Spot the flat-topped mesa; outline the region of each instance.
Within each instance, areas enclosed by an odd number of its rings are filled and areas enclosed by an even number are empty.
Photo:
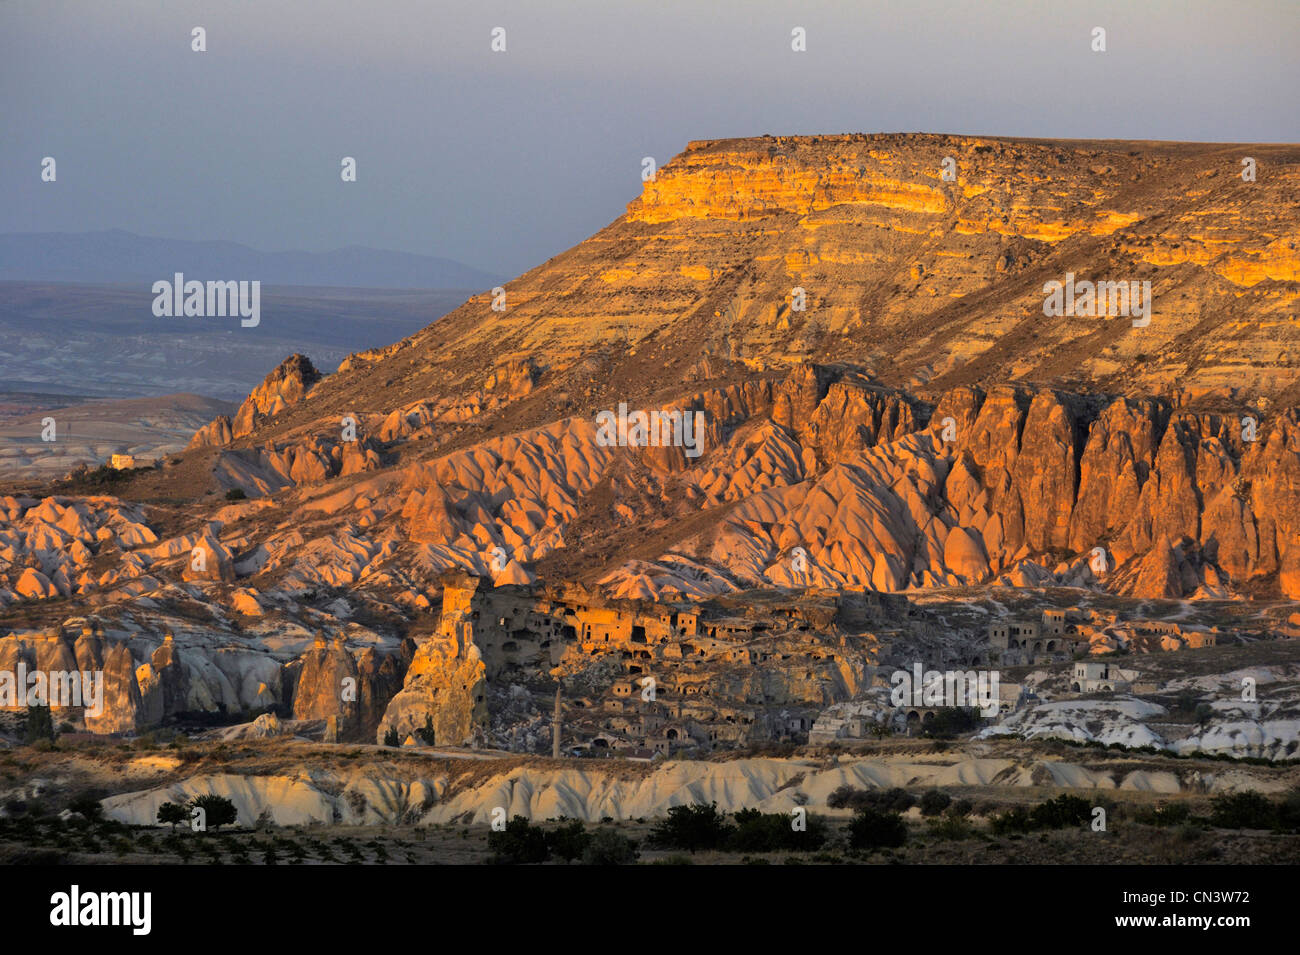
[[[1131,191],[1132,183],[1157,175],[1178,158],[1223,150],[1220,145],[1143,143],[1120,141],[1042,141],[981,137],[902,133],[867,135],[769,137],[695,141],[645,183],[643,194],[629,204],[627,220],[658,223],[685,217],[748,220],[786,213],[805,216],[841,205],[863,205],[936,217],[935,228],[945,216],[955,215],[958,233],[992,232],[1055,243],[1073,234],[1108,235],[1143,218],[1141,208],[1118,208],[1114,200]],[[1244,277],[1252,277],[1251,266],[1239,262],[1231,268]],[[1276,278],[1279,269],[1258,265],[1254,271]],[[1169,145],[1184,147],[1183,154],[1169,151]],[[1284,244],[1276,253],[1294,251]]]
[[[906,212],[942,215],[950,210],[951,202],[941,187],[937,163],[933,169],[902,170],[889,160],[888,154],[869,147],[866,140],[846,137],[831,146],[806,138],[724,140],[693,143],[645,184],[643,194],[628,205],[628,220],[655,223],[686,217],[744,220],[783,214],[805,215],[846,203],[870,204]]]
[[[1247,402],[1268,397],[1290,405],[1300,393],[1300,328],[1293,317],[1300,298],[1300,147],[1287,145],[1034,140],[935,134],[878,134],[695,141],[655,173],[617,221],[506,284],[502,301],[484,291],[428,328],[390,348],[360,355],[317,385],[307,368],[275,372],[229,422],[221,419],[195,437],[194,446],[252,442],[351,415],[383,415],[377,440],[454,441],[462,424],[508,420],[511,431],[620,406],[664,407],[701,392],[701,368],[716,366],[736,378],[813,361],[852,364],[883,385],[917,392],[1010,381],[1080,392],[1167,396],[1177,386]],[[1049,288],[1070,289],[1071,302],[1049,308]],[[1074,300],[1087,287],[1108,304],[1091,308]],[[1256,163],[1257,177],[1243,180],[1243,156]]]
[[[636,316],[651,293],[666,311],[688,314],[702,298],[706,325],[710,314],[744,359],[772,364],[805,352],[822,359],[889,356],[883,380],[906,387],[1002,381],[1086,383],[1132,394],[1166,393],[1178,380],[1191,387],[1278,393],[1298,381],[1291,358],[1279,358],[1278,341],[1295,335],[1293,312],[1300,295],[1300,150],[1293,146],[1007,139],[922,133],[700,140],[662,167],[609,231],[622,261],[600,263],[601,298],[618,289]],[[1143,288],[1143,322],[1105,307],[1046,311],[1045,288],[1079,279],[1083,288]],[[1268,174],[1243,176],[1243,158]],[[593,248],[608,255],[611,242]]]

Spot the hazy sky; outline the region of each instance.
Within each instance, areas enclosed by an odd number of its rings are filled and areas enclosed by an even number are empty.
[[[664,163],[692,139],[765,134],[922,131],[1052,137],[1294,142],[1300,140],[1300,0],[1130,0],[1108,3],[1079,0],[832,0],[823,3],[762,0],[527,0],[509,3],[486,0],[219,0],[0,0],[0,232],[123,229],[162,237],[233,240],[271,251],[364,245],[450,257],[498,273],[514,275],[569,247],[616,218],[639,192],[642,156]],[[341,157],[357,157],[358,182],[340,181]],[[39,181],[44,156],[57,158],[57,184]],[[192,27],[206,27],[208,52],[190,51]],[[1092,27],[1106,27],[1108,52],[1090,51]],[[491,30],[506,29],[507,53],[490,52]],[[807,29],[807,53],[790,50],[795,25]]]

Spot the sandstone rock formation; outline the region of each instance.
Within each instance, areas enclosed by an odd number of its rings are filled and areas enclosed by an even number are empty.
[[[328,644],[322,634],[318,636],[313,646],[297,663],[297,679],[293,694],[293,718],[301,720],[321,719],[329,721],[337,740],[371,740],[389,702],[401,688],[410,652],[381,656],[369,647],[355,656],[338,637]]]
[[[195,434],[188,448],[193,449],[206,446],[222,446],[234,439],[249,435],[262,423],[302,400],[321,377],[308,358],[298,353],[285,358],[249,396],[241,405],[233,419],[221,415]]]
[[[473,741],[475,730],[486,723],[488,715],[486,696],[486,669],[480,652],[472,638],[472,628],[467,620],[444,615],[439,632],[420,644],[409,666],[402,689],[390,702],[377,731],[377,741],[382,742],[390,730],[395,730],[401,740],[432,726],[433,742],[453,746],[463,745]]]

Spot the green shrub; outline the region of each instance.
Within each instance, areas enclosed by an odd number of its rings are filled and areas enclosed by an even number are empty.
[[[991,829],[995,834],[1000,835],[1015,833],[1028,833],[1032,827],[1032,821],[1029,811],[1022,807],[1018,806],[991,818]]]
[[[732,830],[727,840],[727,849],[736,852],[765,852],[820,849],[827,839],[827,827],[824,821],[817,816],[805,815],[806,828],[802,831],[793,829],[793,816],[783,813],[763,813],[755,809],[742,809],[735,813],[736,828]]]
[[[950,806],[952,802],[952,797],[938,789],[932,789],[924,792],[919,800],[921,814],[928,817],[938,815]]]
[[[827,807],[836,809],[846,808],[850,806],[850,801],[856,794],[862,792],[846,784],[838,787],[827,796]]]
[[[504,830],[488,832],[488,846],[493,852],[491,860],[494,864],[532,864],[545,862],[549,855],[546,833],[538,826],[533,825],[525,817],[516,815],[506,823]]]
[[[886,812],[868,807],[858,809],[849,826],[850,844],[851,848],[861,850],[901,847],[907,840],[907,827],[901,816],[896,812]]]
[[[586,831],[583,822],[578,819],[563,823],[545,835],[547,848],[551,856],[568,861],[582,858],[591,840],[591,836]]]
[[[929,833],[939,839],[950,840],[961,840],[971,838],[975,835],[974,828],[963,816],[945,815],[939,818],[930,820],[928,827]]]
[[[587,865],[629,865],[637,862],[637,851],[634,843],[613,829],[600,829],[591,834],[582,856],[582,864]]]
[[[917,803],[915,798],[901,788],[894,788],[886,791],[857,789],[843,784],[828,796],[827,805],[831,808],[850,808],[854,810],[865,808],[874,808],[882,811],[905,812]]]
[[[1274,829],[1278,824],[1279,818],[1278,807],[1262,795],[1252,790],[1221,795],[1212,801],[1211,824],[1219,828],[1244,829]]]
[[[650,836],[652,843],[663,848],[680,849],[692,852],[722,848],[733,829],[726,823],[725,813],[719,813],[714,802],[706,806],[677,806],[669,808],[667,817],[656,825]]]
[[[1046,801],[1033,809],[1031,813],[1032,825],[1033,829],[1054,829],[1071,827],[1086,824],[1092,817],[1092,806],[1088,800],[1068,794],[1062,794],[1054,799]]]
[[[876,808],[899,813],[905,812],[916,804],[916,799],[908,792],[900,788],[894,788],[882,793],[871,794],[877,797],[874,801]]]
[[[1063,793],[1054,799],[1046,801],[1030,809],[1015,807],[992,819],[992,831],[998,835],[1018,833],[1022,834],[1037,830],[1058,829],[1082,825],[1090,821],[1092,814],[1092,805],[1083,798]]]

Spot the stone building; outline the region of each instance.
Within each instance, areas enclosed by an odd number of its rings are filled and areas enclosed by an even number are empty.
[[[988,631],[990,664],[1008,666],[1055,663],[1067,661],[1073,653],[1077,638],[1067,632],[1065,611],[1057,609],[1043,610],[1040,619],[1000,621],[990,625]]]
[[[1128,692],[1140,675],[1138,670],[1120,668],[1117,664],[1107,661],[1081,660],[1074,663],[1071,679],[1071,690],[1080,693],[1092,693],[1105,691],[1120,692]]]
[[[576,585],[493,585],[463,572],[443,576],[443,621],[454,620],[465,627],[483,662],[488,684],[587,671],[594,660],[614,662],[623,672],[594,698],[592,711],[574,722],[572,750],[588,743],[593,756],[637,747],[668,754],[679,748],[732,746],[773,739],[806,740],[816,713],[827,703],[852,697],[866,680],[879,638],[840,629],[876,623],[897,624],[908,618],[906,598],[859,592],[794,597],[773,590],[723,596],[697,603],[609,598]],[[654,672],[656,698],[642,700],[642,679]]]

